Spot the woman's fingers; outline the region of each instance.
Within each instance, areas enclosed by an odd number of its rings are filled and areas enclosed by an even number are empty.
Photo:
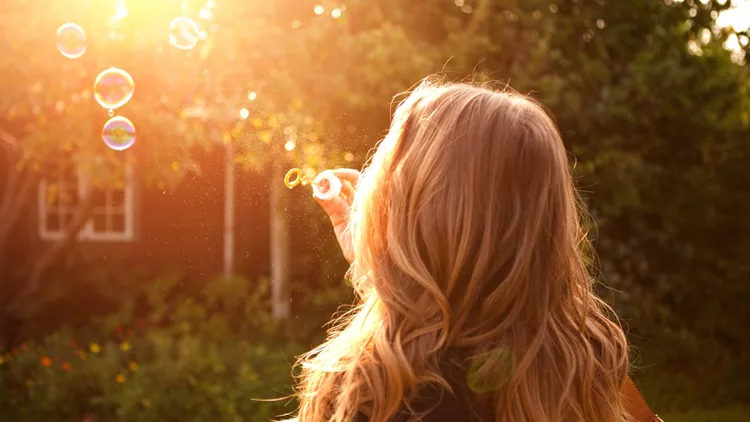
[[[350,206],[351,204],[340,196],[327,200],[322,200],[316,197],[315,199],[329,216],[334,227],[342,223],[345,223],[348,219]]]
[[[361,176],[359,171],[351,169],[336,169],[330,171],[335,176],[341,180],[342,184],[341,193],[337,197],[327,200],[322,200],[316,197],[315,199],[329,216],[334,227],[346,222],[347,224],[355,190],[355,187]]]
[[[351,204],[353,200],[354,193],[354,189],[353,184],[346,180],[342,180],[342,186],[340,196],[351,205]]]

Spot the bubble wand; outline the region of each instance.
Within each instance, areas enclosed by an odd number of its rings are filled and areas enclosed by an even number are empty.
[[[312,185],[313,195],[317,198],[325,201],[330,200],[336,197],[341,193],[342,183],[340,179],[334,175],[332,171],[328,170],[319,173],[312,182],[305,176],[299,168],[294,168],[288,171],[284,179],[284,184],[290,189],[299,185],[303,186]]]

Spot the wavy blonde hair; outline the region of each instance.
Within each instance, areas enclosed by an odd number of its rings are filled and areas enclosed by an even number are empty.
[[[405,410],[416,420],[420,415],[410,406],[428,384],[451,392],[461,387],[447,381],[440,366],[449,354],[466,361],[498,346],[516,355],[515,370],[507,383],[490,394],[469,394],[473,409],[493,421],[586,421],[609,422],[628,420],[620,392],[628,367],[627,339],[608,306],[592,292],[594,281],[586,269],[587,239],[579,221],[578,201],[563,143],[557,127],[542,107],[521,95],[462,84],[444,84],[427,79],[398,106],[389,131],[362,176],[355,195],[350,222],[354,259],[349,274],[360,305],[337,319],[326,342],[301,357],[298,418],[300,422],[353,421],[358,415],[375,422],[384,422]]]

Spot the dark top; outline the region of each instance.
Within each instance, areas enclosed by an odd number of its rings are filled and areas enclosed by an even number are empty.
[[[417,421],[428,422],[482,422],[491,420],[481,416],[479,411],[471,403],[471,393],[466,385],[465,371],[454,367],[450,369],[444,368],[443,375],[453,388],[455,394],[444,390],[442,386],[432,385],[423,387],[418,396],[410,405],[418,414],[427,413],[420,419],[416,419],[405,409],[392,418],[390,422],[413,422]],[[360,415],[355,422],[369,422],[369,418],[364,415]]]
[[[428,412],[425,416],[420,419],[416,419],[405,410],[391,419],[391,422],[413,422],[417,421],[428,422],[482,422],[489,419],[483,419],[463,397],[455,397],[449,392],[444,392],[441,400],[439,394],[421,397],[412,403],[412,407],[419,413]],[[368,416],[360,415],[356,422],[369,422]]]

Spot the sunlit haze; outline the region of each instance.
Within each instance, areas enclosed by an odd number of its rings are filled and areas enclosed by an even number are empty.
[[[735,1],[732,9],[724,12],[718,17],[717,23],[723,27],[732,27],[738,31],[743,31],[750,28],[750,1],[745,0],[743,1]]]

